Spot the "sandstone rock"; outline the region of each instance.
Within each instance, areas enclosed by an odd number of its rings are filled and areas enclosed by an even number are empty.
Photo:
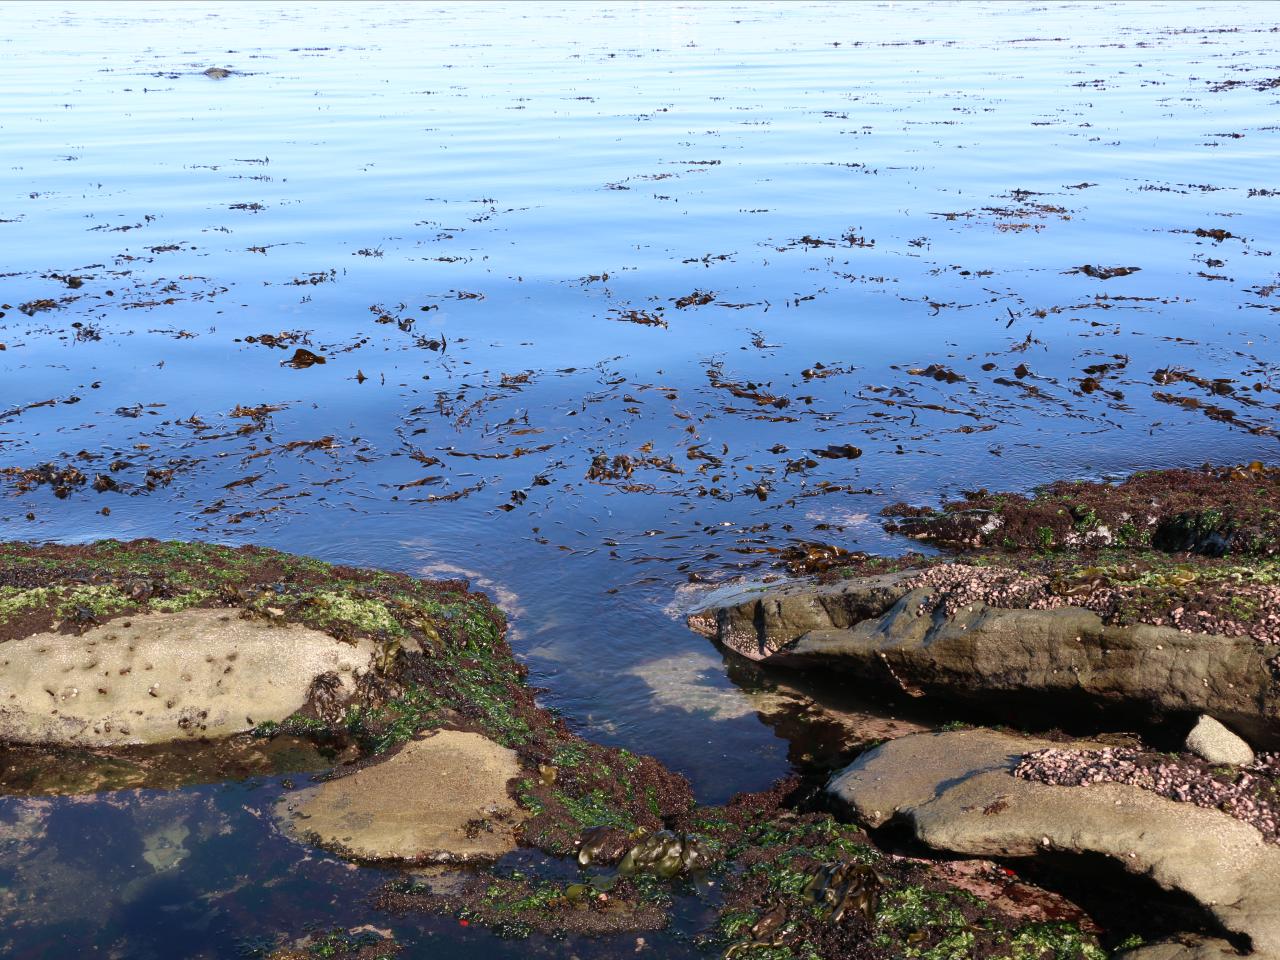
[[[196,737],[220,737],[247,731],[263,721],[281,721],[303,706],[314,681],[323,675],[336,676],[339,692],[352,689],[356,673],[368,668],[375,651],[372,642],[344,643],[325,633],[297,625],[281,625],[239,618],[237,610],[194,609],[175,613],[152,613],[111,621],[78,635],[42,633],[0,644],[0,740],[95,747],[153,743]]]
[[[1253,751],[1245,741],[1214,719],[1206,715],[1202,715],[1196,725],[1187,736],[1185,743],[1186,749],[1212,763],[1246,765],[1252,763],[1255,759]]]
[[[1280,746],[1280,701],[1267,658],[1256,641],[1147,625],[1105,625],[1096,613],[1075,606],[1044,610],[996,608],[977,602],[948,617],[932,611],[934,595],[927,587],[907,591],[902,573],[822,585],[804,583],[709,596],[706,607],[688,617],[690,627],[744,655],[771,664],[839,669],[862,681],[918,693],[989,702],[993,696],[1022,697],[1048,708],[1056,697],[1060,704],[1132,705],[1164,714],[1210,713],[1260,744]]]
[[[1112,783],[1063,788],[1019,779],[1009,773],[1021,755],[1042,748],[1044,743],[984,730],[906,736],[867,753],[828,784],[828,794],[866,824],[876,826],[895,820],[906,824],[920,841],[937,850],[988,857],[1027,857],[1048,852],[1101,855],[1112,859],[1132,873],[1148,876],[1163,888],[1183,892],[1201,905],[1226,930],[1249,940],[1258,955],[1280,956],[1280,903],[1273,894],[1280,879],[1280,847],[1266,843],[1256,829],[1221,812],[1172,801],[1135,787]]]
[[[849,628],[884,614],[908,591],[902,584],[913,574],[909,571],[827,584],[799,581],[773,586],[733,586],[716,591],[704,597],[702,609],[686,618],[691,629],[753,660],[766,660],[810,631]]]
[[[366,861],[453,861],[494,859],[516,847],[515,829],[525,815],[508,796],[508,783],[522,774],[515,752],[473,732],[440,731],[409,743],[391,757],[346,776],[284,797],[276,813],[288,832],[355,860]]]

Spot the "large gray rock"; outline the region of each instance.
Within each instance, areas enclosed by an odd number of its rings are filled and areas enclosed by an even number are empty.
[[[1096,784],[1074,787],[1054,786],[1015,778],[1010,772],[1021,756],[1046,744],[982,729],[908,736],[870,751],[827,784],[828,794],[860,821],[875,827],[895,820],[909,827],[918,840],[936,850],[987,857],[1029,857],[1044,853],[1096,854],[1112,859],[1131,873],[1148,876],[1164,889],[1182,891],[1202,906],[1224,929],[1249,940],[1256,955],[1280,957],[1280,899],[1274,895],[1280,880],[1280,847],[1265,842],[1256,828],[1223,813],[1165,799],[1141,788],[1117,784]],[[1212,956],[1202,952],[1177,956]]]
[[[0,740],[99,747],[224,736],[247,731],[264,721],[281,721],[305,705],[314,680],[323,675],[334,677],[338,694],[353,692],[356,676],[369,668],[377,647],[368,639],[348,644],[315,629],[239,617],[239,611],[220,608],[144,614],[113,620],[80,634],[40,633],[0,644]]]
[[[1203,715],[1188,735],[1185,742],[1186,749],[1212,763],[1243,765],[1251,764],[1255,758],[1253,751],[1245,741],[1210,716]]]
[[[988,702],[999,696],[1032,698],[1046,708],[1055,697],[1064,704],[1135,705],[1164,714],[1212,714],[1259,744],[1280,745],[1280,702],[1269,661],[1252,639],[1188,633],[1149,625],[1105,625],[1093,611],[1072,607],[1042,610],[996,608],[976,602],[948,617],[935,609],[933,592],[927,588],[907,589],[908,574],[895,574],[825,585],[794,583],[778,588],[713,595],[687,620],[693,629],[753,659],[779,665],[836,668],[862,681],[902,688],[909,692]]]

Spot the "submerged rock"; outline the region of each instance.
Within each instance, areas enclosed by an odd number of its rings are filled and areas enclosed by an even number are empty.
[[[388,759],[284,798],[276,811],[288,832],[356,860],[441,861],[494,859],[516,848],[516,828],[526,816],[509,797],[508,784],[522,774],[517,754],[476,733],[443,730],[409,743]]]
[[[1214,719],[1206,715],[1202,715],[1196,725],[1187,736],[1185,746],[1187,750],[1210,762],[1244,766],[1253,763],[1255,758],[1254,752],[1245,741]]]
[[[239,610],[221,608],[142,614],[100,625],[78,635],[44,632],[9,641],[0,646],[0,739],[23,743],[97,747],[154,743],[200,737],[222,737],[251,730],[260,723],[282,721],[303,707],[316,680],[330,677],[329,688],[338,698],[353,692],[355,677],[368,669],[377,649],[368,639],[345,644],[326,633],[295,624],[276,625],[267,620],[242,618]]]
[[[1273,895],[1280,878],[1280,848],[1266,843],[1256,829],[1221,812],[1172,801],[1137,787],[1110,783],[1065,787],[1027,781],[1011,774],[1021,757],[1044,746],[1042,742],[981,729],[904,737],[872,750],[832,779],[826,789],[830,798],[871,828],[897,821],[909,828],[917,839],[935,850],[988,857],[1032,857],[1047,854],[1101,855],[1132,873],[1148,876],[1163,888],[1187,894],[1229,932],[1248,940],[1257,955],[1280,956],[1280,904]],[[1208,956],[1213,953],[1194,952],[1185,956]]]

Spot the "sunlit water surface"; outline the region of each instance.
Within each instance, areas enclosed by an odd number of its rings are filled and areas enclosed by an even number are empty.
[[[689,776],[707,802],[762,786],[814,755],[797,693],[726,662],[678,618],[700,581],[777,572],[766,550],[804,541],[897,552],[877,520],[883,506],[977,487],[1025,489],[1050,478],[1120,475],[1142,467],[1274,459],[1278,352],[1277,8],[1268,4],[907,4],[133,5],[0,3],[0,468],[70,463],[117,479],[120,492],[18,490],[1,475],[0,537],[65,541],[152,536],[263,544],[341,562],[473,578],[513,615],[513,644],[545,698],[587,736],[655,755]],[[371,919],[363,897],[385,878],[297,847],[268,827],[279,784],[272,779],[162,793],[0,802],[0,944],[6,956],[234,956],[280,933]],[[450,921],[373,917],[408,939],[408,956],[564,954],[556,943],[506,945]],[[647,938],[668,956],[700,921],[693,908],[679,931]],[[327,360],[300,370],[283,364],[301,346]],[[837,713],[858,702],[799,683]]]

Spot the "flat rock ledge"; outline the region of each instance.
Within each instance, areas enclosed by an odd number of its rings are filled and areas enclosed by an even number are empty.
[[[1227,931],[1249,942],[1254,957],[1280,958],[1280,847],[1266,843],[1256,829],[1221,812],[1168,800],[1140,788],[1116,784],[1061,787],[1018,779],[1011,772],[1023,755],[1045,747],[1047,743],[982,729],[911,735],[870,751],[827,783],[827,795],[850,816],[872,828],[895,822],[906,825],[918,840],[935,850],[984,857],[1029,857],[1050,852],[1107,856],[1134,874],[1148,876],[1163,888],[1188,894]],[[1203,960],[1236,955],[1224,941],[1197,939],[1182,943],[1157,944],[1137,953],[1145,960]]]
[[[280,722],[304,706],[315,680],[327,675],[334,693],[351,692],[356,677],[368,669],[376,650],[372,641],[343,642],[326,633],[295,624],[277,624],[261,619],[243,619],[235,609],[220,608],[144,614],[113,620],[80,634],[38,633],[0,645],[0,741],[91,747],[151,744],[194,738],[217,738],[245,732],[266,721]]]
[[[931,587],[910,588],[912,570],[827,584],[797,581],[776,587],[732,588],[708,595],[702,608],[687,617],[691,629],[752,660],[786,666],[835,668],[864,681],[920,694],[989,701],[992,696],[1031,696],[1045,706],[1054,698],[1110,706],[1133,706],[1164,715],[1210,714],[1261,747],[1280,747],[1280,691],[1268,653],[1252,638],[1181,632],[1175,628],[1146,625],[1106,625],[1095,612],[1071,606],[1052,609],[1008,609],[975,602],[946,617]]]
[[[390,758],[362,768],[346,776],[285,796],[277,808],[277,818],[287,833],[356,861],[416,861],[420,862],[491,860],[517,848],[516,829],[526,815],[510,798],[507,785],[522,774],[516,753],[476,733],[442,730],[408,743]]]

